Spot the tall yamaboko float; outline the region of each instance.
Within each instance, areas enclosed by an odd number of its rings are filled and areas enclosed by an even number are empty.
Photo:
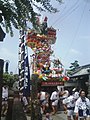
[[[39,18],[36,19],[36,27],[29,30],[28,31],[26,39],[26,45],[32,49],[34,53],[32,57],[33,57],[33,61],[32,68],[33,74],[38,74],[38,77],[41,82],[41,85],[44,86],[57,86],[64,85],[64,82],[69,80],[69,78],[63,74],[64,71],[63,66],[59,59],[56,59],[52,60],[51,57],[52,56],[54,51],[52,49],[52,45],[55,44],[56,40],[56,30],[52,27],[48,27],[47,22],[47,17],[45,17],[43,22],[41,23],[39,22]]]

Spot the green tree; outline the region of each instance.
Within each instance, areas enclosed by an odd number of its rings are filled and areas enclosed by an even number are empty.
[[[3,76],[3,83],[7,84],[10,88],[12,87],[14,82],[18,80],[18,75],[16,74],[13,75],[13,74],[4,73]]]
[[[69,68],[72,70],[74,70],[79,67],[79,64],[77,60],[75,60],[72,64],[71,62],[71,66]]]
[[[66,70],[66,73],[67,75],[71,75],[75,70],[76,69],[79,67],[79,64],[77,60],[76,60],[72,63],[71,64],[69,68],[69,69]]]
[[[57,9],[52,6],[51,1],[52,0],[0,0],[0,23],[6,28],[6,32],[10,32],[11,35],[13,35],[12,25],[17,29],[24,28],[25,30],[24,20],[30,21],[34,26],[35,22],[35,15],[39,14],[35,12],[33,8],[35,7],[40,11],[45,11],[54,12],[54,13],[58,11]],[[61,3],[61,0],[55,0],[60,3]]]

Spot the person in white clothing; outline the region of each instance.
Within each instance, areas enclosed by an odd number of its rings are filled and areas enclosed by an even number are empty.
[[[61,95],[60,99],[62,99],[62,100],[68,97],[69,95],[69,91],[67,90],[65,90],[61,92],[60,97]]]
[[[79,96],[77,89],[76,88],[72,90],[70,95],[64,99],[63,100],[63,105],[65,112],[63,112],[67,114],[67,119],[70,120],[71,120],[72,117],[73,119],[74,120],[75,120],[74,107],[75,109],[75,103]]]
[[[2,88],[2,110],[1,115],[4,116],[5,116],[7,112],[8,105],[7,101],[8,103],[7,99],[8,101],[8,86],[6,85],[5,84]]]
[[[77,100],[75,104],[75,108],[74,111],[76,115],[76,120],[80,119],[81,120],[90,120],[90,100],[86,97],[85,96],[85,91],[83,90],[80,91],[80,96]]]
[[[76,101],[72,93],[71,95],[64,99],[63,102],[63,106],[65,111],[64,112],[66,115],[67,113],[67,120],[71,120],[72,116],[73,118],[73,120],[75,120],[75,116],[74,112],[75,102]]]
[[[60,106],[61,110],[65,109],[63,107],[63,100],[67,98],[69,95],[69,91],[65,89],[66,90],[62,90],[60,93]]]
[[[39,96],[41,106],[42,108],[43,113],[45,113],[46,106],[48,105],[48,93],[43,91],[41,91],[39,95],[40,97]]]
[[[53,112],[51,113],[54,114],[57,112],[57,108],[59,97],[59,93],[57,88],[54,92],[52,92],[50,99],[51,100],[52,108]]]
[[[22,100],[23,102],[24,112],[27,112],[27,108],[29,104],[28,105],[28,101],[25,95],[24,97],[23,95]]]
[[[8,98],[8,87],[6,85],[2,87],[2,99],[7,100]]]
[[[75,99],[77,100],[79,97],[79,91],[78,93],[79,90],[77,88],[73,88],[72,93]]]

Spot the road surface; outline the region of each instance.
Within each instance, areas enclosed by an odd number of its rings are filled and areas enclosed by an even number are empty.
[[[58,112],[57,114],[53,115],[52,116],[53,120],[68,120],[66,118],[66,114],[65,116],[64,112]],[[30,116],[27,116],[27,120],[30,120]],[[1,120],[5,120],[5,117],[2,117]],[[44,114],[43,119],[44,120],[45,116]]]

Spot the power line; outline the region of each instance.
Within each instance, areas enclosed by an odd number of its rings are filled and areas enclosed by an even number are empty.
[[[76,7],[79,1],[78,0],[74,3],[76,4],[74,4],[67,10],[65,15],[63,16],[61,16],[61,13],[58,19],[56,19],[52,25],[56,25],[57,22],[61,20],[59,19],[64,17],[65,19],[65,16],[68,16],[68,14],[71,15],[68,13],[72,13]],[[66,6],[64,7],[65,9],[61,12],[64,13],[63,11],[65,11],[66,7],[67,7],[69,2],[68,2]]]
[[[71,11],[70,11],[69,15],[64,16],[61,20],[62,21],[58,21],[61,23],[64,19],[67,19],[65,18],[69,16],[76,10],[78,10],[76,9],[80,6],[79,5],[77,6]]]
[[[64,14],[64,12],[67,7],[69,2],[67,2],[67,3],[63,9],[60,13],[62,13],[60,15],[62,15],[63,12]],[[58,16],[60,17],[54,21],[53,24],[54,24],[59,20],[61,16]],[[71,0],[69,0],[69,1],[70,1]]]
[[[81,15],[77,28],[74,36],[72,40],[69,48],[66,54],[64,60],[69,54],[69,52],[73,44],[76,39],[76,37],[78,33],[81,23],[83,17],[87,4],[88,3],[85,3],[82,14]]]

